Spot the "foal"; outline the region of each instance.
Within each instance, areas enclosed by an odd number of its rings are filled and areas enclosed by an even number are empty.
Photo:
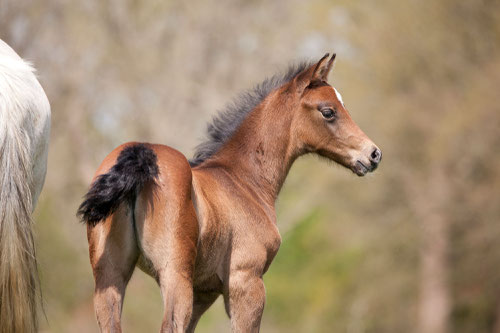
[[[258,332],[265,302],[265,290],[262,278],[279,249],[281,238],[276,224],[275,201],[291,165],[298,156],[308,153],[316,153],[333,160],[361,176],[375,169],[381,160],[381,152],[351,119],[338,92],[326,82],[335,57],[327,54],[319,62],[291,68],[286,75],[265,81],[242,99],[242,103],[217,116],[209,127],[210,140],[199,147],[192,161],[188,161],[181,153],[167,146],[147,143],[127,143],[117,148],[107,156],[97,172],[92,185],[78,211],[87,225],[90,259],[96,283],[94,301],[98,323],[102,331],[120,331],[120,318],[125,288],[136,266],[155,278],[161,289],[164,305],[163,332],[193,332],[201,316],[222,293],[233,332]]]

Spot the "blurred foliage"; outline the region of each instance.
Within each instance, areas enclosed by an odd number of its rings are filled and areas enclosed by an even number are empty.
[[[497,99],[500,80],[500,4],[498,0],[380,1],[227,1],[90,0],[78,2],[62,0],[29,1],[3,0],[0,4],[0,37],[35,65],[53,108],[53,122],[48,175],[36,213],[40,266],[47,319],[43,330],[53,332],[97,332],[92,306],[93,279],[88,262],[85,228],[76,222],[75,211],[96,167],[108,152],[123,141],[151,141],[170,145],[190,156],[210,117],[236,94],[301,58],[317,59],[329,50],[339,54],[331,81],[340,92],[355,121],[384,151],[384,160],[375,174],[362,178],[308,156],[294,165],[277,204],[278,222],[284,243],[265,278],[268,298],[263,320],[264,332],[412,332],[419,328],[429,278],[437,266],[449,332],[500,332],[500,247],[497,242],[500,235],[500,107]],[[152,279],[137,271],[128,287],[123,316],[125,331],[158,331],[162,316],[160,292]],[[221,300],[201,319],[200,332],[229,331]]]

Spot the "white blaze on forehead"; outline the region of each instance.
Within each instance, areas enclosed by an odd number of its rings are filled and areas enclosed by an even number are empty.
[[[344,103],[342,97],[338,91],[333,87],[333,88],[335,92],[336,96],[338,99],[342,104],[344,107]]]

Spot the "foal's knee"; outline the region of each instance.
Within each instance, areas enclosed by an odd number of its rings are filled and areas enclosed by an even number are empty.
[[[226,299],[226,310],[231,318],[231,323],[233,331],[240,332],[258,332],[265,303],[265,289],[262,277],[244,272],[233,272],[230,276]]]

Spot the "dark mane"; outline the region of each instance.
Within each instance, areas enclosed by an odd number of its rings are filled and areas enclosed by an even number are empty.
[[[197,146],[193,157],[189,162],[192,167],[199,165],[219,151],[222,146],[236,131],[249,113],[258,105],[275,89],[290,81],[300,73],[312,65],[312,63],[304,61],[294,65],[289,66],[284,73],[278,74],[266,79],[255,87],[241,94],[216,115],[208,125],[207,130],[207,140]]]

